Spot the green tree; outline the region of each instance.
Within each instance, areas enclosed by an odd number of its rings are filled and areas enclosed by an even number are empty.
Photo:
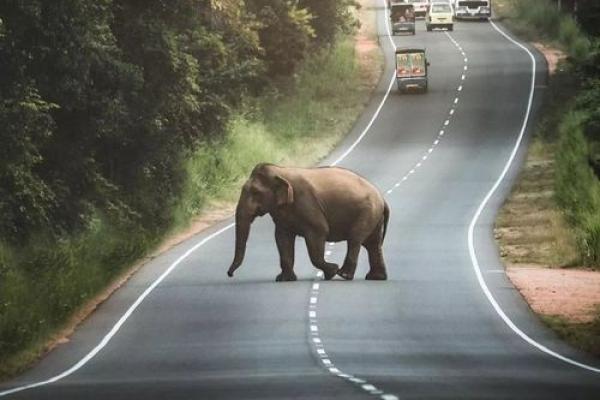
[[[254,13],[259,23],[259,29],[260,45],[264,50],[262,59],[267,66],[269,75],[274,76],[289,75],[293,73],[296,66],[303,60],[311,41],[315,34],[310,22],[312,17],[305,8],[299,7],[295,2],[284,0],[247,0],[249,10]]]
[[[7,128],[2,131],[3,155],[0,165],[1,190],[0,209],[4,215],[0,228],[1,236],[26,236],[36,230],[49,230],[59,235],[85,228],[91,214],[99,212],[121,224],[135,224],[139,228],[162,229],[169,223],[171,204],[177,200],[183,178],[182,158],[198,141],[221,133],[231,111],[247,89],[255,86],[262,70],[255,24],[243,24],[248,20],[245,7],[218,7],[202,0],[84,0],[29,1],[7,0],[0,3],[0,122]]]
[[[360,7],[360,4],[355,0],[299,0],[299,5],[307,9],[313,17],[311,21],[311,24],[315,32],[315,39],[318,44],[323,45],[327,45],[333,43],[338,32],[351,33],[358,25],[358,21],[352,13],[352,7]]]

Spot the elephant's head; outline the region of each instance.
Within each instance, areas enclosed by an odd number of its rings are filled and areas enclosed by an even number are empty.
[[[277,208],[293,203],[294,199],[294,192],[291,184],[278,172],[278,167],[268,164],[259,164],[253,170],[250,177],[243,186],[236,210],[236,235],[235,254],[234,259],[228,271],[228,275],[232,277],[235,271],[242,263],[245,253],[247,241],[251,224],[257,216],[262,216],[273,211]]]

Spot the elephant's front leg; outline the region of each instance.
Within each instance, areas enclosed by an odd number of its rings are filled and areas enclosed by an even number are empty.
[[[276,242],[280,257],[280,264],[282,272],[276,277],[276,281],[295,281],[297,278],[293,270],[294,264],[294,248],[296,235],[283,228],[276,226],[275,234]]]
[[[360,242],[353,240],[348,240],[347,245],[348,246],[347,253],[344,263],[342,267],[337,274],[343,278],[347,280],[352,280],[354,276],[356,270],[361,244]]]
[[[311,261],[315,267],[323,271],[325,280],[331,280],[335,276],[338,270],[338,265],[333,263],[328,263],[324,258],[325,241],[326,241],[324,236],[311,235],[307,235],[305,239],[307,247]]]

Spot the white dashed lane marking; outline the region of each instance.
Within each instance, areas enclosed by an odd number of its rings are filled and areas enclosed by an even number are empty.
[[[393,394],[386,393],[375,386],[364,380],[343,372],[336,367],[333,361],[326,353],[325,348],[319,334],[317,315],[315,311],[320,288],[319,283],[315,282],[312,286],[312,294],[309,301],[309,316],[310,320],[309,329],[315,351],[323,366],[332,374],[336,376],[358,385],[365,391],[383,400],[400,400],[397,396]],[[389,189],[385,192],[388,196],[396,189],[421,167],[428,159],[445,134],[445,130],[441,129],[431,146],[416,164],[398,181]],[[448,112],[448,116],[443,123],[443,127],[448,127],[459,103],[459,95],[463,88],[462,83],[457,89],[457,95],[454,99],[453,104]],[[464,58],[463,72],[460,77],[463,83],[466,79],[466,72],[468,68],[467,64],[468,60],[463,50],[457,42],[447,32],[446,35],[462,54]],[[334,243],[326,243],[329,249],[324,252],[326,256],[331,256]],[[323,271],[317,271],[317,279],[323,279]],[[388,32],[390,38],[389,25],[388,24]]]

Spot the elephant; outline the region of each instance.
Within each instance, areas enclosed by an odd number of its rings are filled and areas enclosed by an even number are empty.
[[[296,235],[304,238],[312,265],[322,271],[326,280],[332,279],[336,274],[347,280],[353,280],[361,245],[368,251],[370,270],[366,276],[366,280],[386,280],[387,276],[382,247],[386,232],[390,213],[389,207],[378,189],[364,178],[347,169],[335,167],[300,168],[279,166],[272,164],[262,163],[255,166],[249,178],[242,187],[235,214],[235,256],[227,273],[230,278],[243,262],[251,224],[256,217],[269,213],[275,225],[275,239],[280,258],[281,273],[276,277],[276,281],[294,281],[298,278],[293,271]],[[325,242],[336,242],[347,241],[347,253],[342,267],[324,260]]]

